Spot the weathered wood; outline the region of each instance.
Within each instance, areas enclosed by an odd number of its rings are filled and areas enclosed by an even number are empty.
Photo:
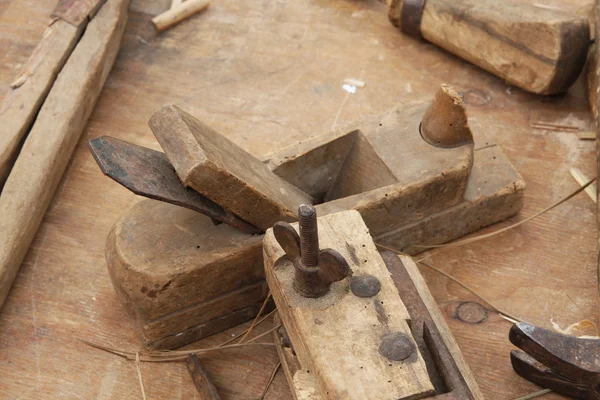
[[[0,196],[0,255],[0,307],[4,302],[14,279],[40,224],[90,114],[116,57],[127,18],[128,0],[109,0],[89,24],[85,33],[74,50],[57,78],[38,115]]]
[[[385,265],[372,240],[367,227],[357,211],[348,211],[320,217],[318,221],[320,247],[337,250],[347,261],[355,276],[366,274],[376,277],[381,284],[381,289],[375,297],[366,299],[355,296],[349,291],[349,278],[334,283],[328,294],[316,299],[305,298],[298,294],[292,286],[294,268],[275,239],[272,230],[267,231],[263,243],[266,277],[280,315],[301,365],[313,375],[317,385],[317,391],[323,399],[407,399],[432,394],[434,389],[428,375],[425,363],[413,340],[407,322],[410,318]],[[399,333],[412,343],[415,351],[404,361],[391,361],[378,352],[385,334]]]
[[[336,127],[394,108],[428,100],[442,82],[451,82],[464,95],[477,148],[487,145],[475,122],[487,128],[492,143],[498,143],[528,184],[524,208],[515,221],[537,212],[578,187],[567,172],[574,165],[588,176],[595,176],[595,144],[578,140],[575,133],[532,131],[529,117],[545,111],[567,124],[587,121],[587,104],[583,85],[575,84],[566,96],[541,99],[511,88],[498,78],[438,48],[399,34],[382,14],[384,7],[377,2],[304,0],[215,2],[207,12],[156,38],[150,18],[166,9],[168,0],[133,1],[126,33],[117,60],[60,185],[0,315],[0,339],[2,351],[0,392],[6,397],[33,400],[43,398],[140,399],[139,383],[133,363],[81,344],[78,337],[126,350],[140,349],[141,344],[124,309],[119,304],[105,267],[104,248],[108,231],[122,213],[140,199],[101,174],[87,147],[87,141],[101,135],[109,135],[158,150],[159,146],[147,126],[149,116],[169,99],[217,129],[257,158],[329,129],[338,115]],[[543,327],[552,328],[551,319],[562,327],[597,315],[595,205],[582,193],[563,206],[515,230],[485,240],[440,252],[431,262],[477,290],[499,306]],[[482,323],[466,323],[461,312],[480,300],[436,272],[420,268],[487,400],[515,399],[540,389],[513,372],[507,355],[513,347],[506,338],[511,325],[489,309]],[[0,88],[3,94],[39,40],[57,0],[10,0],[0,3]],[[278,358],[274,346],[250,346],[201,357],[224,400],[258,399]],[[141,364],[147,399],[198,399],[183,363]],[[269,390],[267,400],[291,400],[285,377],[280,371]],[[249,323],[194,343],[194,347],[212,347],[245,330]],[[350,95],[340,87],[345,77],[361,78],[367,85]],[[580,7],[581,0],[555,0],[543,3],[572,11]],[[271,327],[263,323],[254,329],[258,335]],[[540,399],[563,400],[561,396],[549,394]]]
[[[0,136],[0,188],[4,184],[17,157],[19,149],[56,78],[78,41],[85,27],[85,23],[76,28],[64,20],[58,20],[46,28],[41,40],[24,66],[20,76],[6,94],[0,104],[0,125],[2,129]]]
[[[148,347],[159,348],[171,348],[183,345],[251,318],[258,310],[262,297],[255,298],[253,308],[242,312],[236,310],[247,305],[240,301],[218,309],[224,318],[207,321],[199,308],[192,308],[199,302],[222,295],[230,295],[244,285],[251,285],[263,278],[260,236],[250,236],[230,227],[213,225],[208,218],[190,210],[157,201],[143,200],[125,213],[115,224],[107,240],[106,257],[109,271],[120,301],[133,317],[138,333]],[[376,237],[378,242],[410,254],[420,253],[424,248],[418,245],[431,245],[443,243],[509,217],[522,207],[525,184],[498,146],[492,145],[475,152],[475,159],[463,201],[456,205]],[[151,334],[148,329],[153,319],[162,320],[161,334]],[[150,287],[157,284],[163,290],[147,293]],[[199,328],[191,323],[195,320],[204,326]],[[241,285],[232,287],[230,280]]]
[[[93,156],[103,172],[110,177],[136,194],[188,208],[206,215],[212,219],[225,223],[244,232],[252,234],[262,233],[261,230],[249,224],[197,192],[184,186],[179,180],[173,168],[163,153],[113,138],[104,136],[92,140],[88,143]]]
[[[253,317],[267,293],[264,278],[261,249],[262,236],[253,236],[226,225],[215,226],[208,217],[191,210],[152,200],[143,200],[126,212],[120,220],[116,222],[107,239],[106,246],[106,257],[109,273],[120,302],[134,319],[136,328],[145,345],[154,348],[168,348],[177,347],[197,339],[241,323]]]
[[[427,0],[424,5],[420,28],[423,38],[525,90],[540,94],[556,94],[566,91],[577,78],[584,66],[590,40],[588,19],[559,9],[540,7],[531,4],[489,0]],[[393,0],[390,9],[389,17],[394,24],[400,26],[403,0]]]
[[[459,147],[447,148],[430,145],[419,134],[419,117],[426,108],[419,106],[387,113],[383,116],[358,124],[346,134],[336,132],[309,140],[268,156],[268,164],[277,174],[304,189],[316,198],[335,198],[316,207],[323,213],[335,212],[336,207],[353,206],[362,213],[372,233],[381,244],[412,254],[424,250],[419,245],[439,244],[471,232],[515,214],[522,207],[525,184],[498,146],[488,143],[482,150],[474,151],[469,127],[466,135],[454,135],[454,129],[449,127],[451,141],[459,139]],[[255,244],[248,236],[233,230],[213,227],[206,218],[191,218],[191,212],[150,202],[141,202],[118,221],[108,239],[106,255],[110,272],[121,301],[133,316],[138,332],[147,346],[154,347],[185,344],[189,341],[228,325],[221,319],[207,319],[201,304],[219,296],[227,296],[229,301],[216,306],[217,312],[211,315],[221,317],[245,307],[242,286],[231,287],[214,279],[204,269],[227,275],[235,268],[238,273],[249,273],[258,280],[255,269],[260,260]],[[152,284],[167,285],[163,294],[149,301],[144,293]],[[448,95],[450,88],[442,88],[432,108],[446,99],[452,104],[456,99]],[[181,288],[192,287],[212,294],[207,297],[199,297],[197,292],[189,292]],[[176,247],[180,255],[173,260],[164,258],[164,254],[171,254]],[[464,106],[459,101],[458,110],[464,126]],[[243,284],[249,287],[255,283],[255,279],[245,279]],[[235,304],[233,291],[238,291],[239,301]],[[396,157],[401,157],[411,163],[399,163]],[[227,321],[235,322],[238,318],[232,315]],[[257,298],[252,298],[251,305],[261,301]],[[200,323],[206,328],[196,329]],[[175,277],[177,284],[170,286]],[[477,133],[481,127],[475,123]]]
[[[279,333],[281,329],[286,330],[282,326],[279,330],[272,333],[273,342],[276,344],[277,352],[294,400],[320,400],[320,396],[316,392],[316,385],[312,375],[300,365],[298,359],[295,355],[290,343],[284,344],[283,339]],[[281,325],[281,318],[275,313],[274,322],[277,325]],[[290,338],[285,339],[289,341]]]
[[[154,114],[150,120],[149,125],[176,171],[182,182],[243,219],[260,228],[266,230],[279,220],[295,220],[295,211],[301,203],[315,203],[313,198],[271,172],[268,167],[220,134],[176,106],[169,105],[163,107]]]
[[[187,359],[186,366],[192,378],[192,380],[201,397],[201,400],[222,400],[216,388],[211,381],[208,375],[200,363],[198,357],[194,354],[190,354]]]
[[[210,0],[187,0],[184,2],[178,1],[173,1],[171,5],[170,9],[157,16],[152,19],[152,22],[159,32],[167,29],[187,18],[206,9],[210,5]]]
[[[403,256],[397,257],[393,252],[383,252],[381,255],[400,295],[410,315],[411,332],[425,360],[429,376],[435,388],[435,394],[431,398],[441,398],[461,400],[472,399],[484,399],[471,371],[465,361],[460,350],[418,268],[410,257]],[[282,337],[277,332],[273,335],[284,371],[293,395],[296,400],[319,400],[323,398],[317,394],[317,385],[314,378],[300,363],[293,349],[293,343],[286,346]]]

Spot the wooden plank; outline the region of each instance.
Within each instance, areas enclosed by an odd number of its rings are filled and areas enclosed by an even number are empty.
[[[407,322],[410,317],[359,213],[354,210],[325,216],[318,219],[320,248],[329,248],[339,251],[349,264],[355,277],[366,273],[375,277],[381,282],[381,290],[374,298],[355,297],[349,290],[349,278],[333,284],[329,293],[320,298],[310,299],[300,296],[292,286],[294,268],[275,239],[272,229],[266,232],[263,244],[266,277],[280,315],[301,364],[314,376],[320,396],[324,399],[408,399],[433,393],[433,389],[424,361],[413,340]],[[379,349],[384,336],[393,333],[401,333],[414,345],[414,352],[405,361],[392,361],[380,354]]]
[[[584,66],[590,39],[589,27],[587,18],[557,9],[542,7],[524,3],[499,2],[494,0],[426,0],[421,21],[421,33],[423,38],[525,90],[540,94],[554,94],[566,91],[577,78]],[[403,0],[394,0],[390,8],[390,17],[394,23],[400,24]]]
[[[85,23],[76,28],[64,20],[58,20],[46,28],[41,40],[24,66],[19,78],[14,82],[0,104],[0,123],[2,130],[0,137],[0,189],[7,178],[19,152],[19,148],[25,138],[58,74],[67,60],[85,28]]]
[[[0,196],[0,214],[4,216],[0,221],[0,306],[4,303],[14,279],[40,224],[90,114],[116,57],[127,18],[128,0],[110,0],[102,8],[87,28],[85,33],[63,68],[38,115]]]
[[[170,105],[162,108],[153,115],[149,123],[152,130],[178,174],[182,182],[243,219],[260,228],[266,230],[279,220],[294,221],[297,208],[302,203],[311,204],[315,202],[313,198],[271,172],[268,167],[223,136],[176,106]]]
[[[430,377],[435,376],[432,380],[436,379],[436,397],[452,392],[447,398],[456,399],[476,399],[480,400],[484,398],[471,371],[465,361],[461,351],[458,346],[420,272],[413,260],[409,257],[403,256],[397,257],[393,252],[383,252],[382,256],[396,286],[402,295],[412,302],[406,305],[411,316],[412,335],[422,335],[421,340],[417,339],[419,348],[429,352],[428,369]],[[278,353],[293,395],[296,400],[321,400],[320,396],[316,394],[317,388],[314,377],[302,367],[294,353],[293,347],[285,346],[281,337],[275,332],[274,341],[277,345]],[[425,342],[424,326],[428,325],[428,342]]]

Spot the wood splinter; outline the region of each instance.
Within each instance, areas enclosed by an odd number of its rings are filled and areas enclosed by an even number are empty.
[[[210,2],[209,0],[190,0],[182,1],[174,0],[170,9],[153,18],[152,22],[160,33],[183,20],[188,18],[195,14],[204,10],[209,6]]]

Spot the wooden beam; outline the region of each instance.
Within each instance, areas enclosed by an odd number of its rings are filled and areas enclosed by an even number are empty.
[[[84,34],[61,71],[48,95],[24,144],[0,196],[0,281],[0,306],[4,303],[14,279],[56,190],[73,151],[91,113],[117,54],[127,19],[128,0],[108,0],[89,24]]]

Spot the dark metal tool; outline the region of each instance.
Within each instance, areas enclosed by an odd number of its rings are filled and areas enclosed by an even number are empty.
[[[334,249],[326,249],[320,250],[319,245],[316,209],[311,205],[304,204],[299,207],[298,215],[299,219],[300,236],[289,223],[280,221],[275,224],[273,228],[275,237],[288,257],[294,264],[295,271],[294,282],[294,289],[303,296],[313,298],[320,297],[327,293],[332,283],[344,279],[351,271],[344,257]]]
[[[594,400],[600,400],[600,339],[586,339],[562,334],[525,323],[520,322],[512,326],[509,335],[510,341],[524,351],[511,350],[511,361],[513,368],[520,376],[538,385],[552,390],[558,393],[579,399]]]
[[[260,229],[248,223],[216,203],[190,188],[184,187],[164,153],[107,136],[103,136],[89,141],[89,147],[92,154],[103,173],[133,192],[138,195],[188,208],[206,215],[214,220],[222,222],[245,232],[252,234],[263,233]]]

